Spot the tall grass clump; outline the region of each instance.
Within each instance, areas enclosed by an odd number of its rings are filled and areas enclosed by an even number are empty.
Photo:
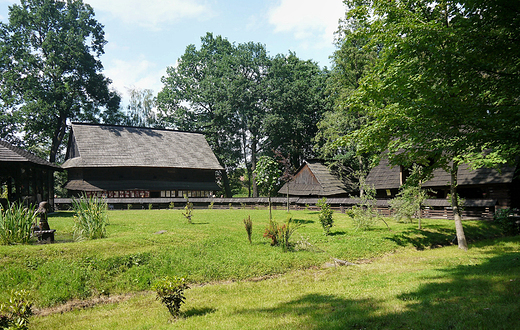
[[[252,229],[253,225],[250,216],[246,217],[248,218],[243,219],[244,224],[246,232],[247,232],[248,239],[250,244],[252,244]]]
[[[72,198],[72,205],[75,213],[74,217],[73,234],[75,240],[79,240],[103,238],[106,236],[106,226],[108,225],[107,204],[104,200],[96,197],[91,197],[83,196],[79,198]]]
[[[278,230],[279,235],[279,239],[280,239],[283,251],[286,252],[289,250],[290,244],[289,240],[292,235],[301,225],[301,223],[298,223],[294,222],[292,216],[289,215],[286,220],[285,224],[281,225]]]
[[[0,244],[5,245],[20,243],[24,244],[28,243],[31,237],[31,227],[35,220],[34,206],[26,207],[20,203],[15,203],[11,204],[9,203],[7,208],[5,211],[0,205]]]

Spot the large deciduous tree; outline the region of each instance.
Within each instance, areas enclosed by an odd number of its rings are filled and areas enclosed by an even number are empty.
[[[116,122],[121,119],[119,109],[120,98],[116,93],[109,90],[110,81],[101,72],[103,68],[100,59],[106,43],[102,25],[95,20],[93,8],[79,0],[21,0],[20,5],[12,5],[9,9],[9,23],[0,25],[0,54],[2,58],[0,65],[0,85],[3,110],[9,113],[13,117],[27,144],[49,145],[49,161],[54,162],[67,131],[68,120]]]
[[[314,63],[301,61],[293,54],[287,57],[277,56],[274,60],[268,56],[264,45],[252,42],[236,45],[221,37],[209,33],[203,37],[199,50],[193,45],[188,46],[176,66],[168,68],[167,76],[163,77],[164,88],[157,97],[161,120],[177,128],[204,132],[217,157],[227,170],[222,177],[227,197],[231,195],[227,173],[234,170],[240,165],[244,165],[249,179],[253,178],[251,196],[258,197],[258,191],[254,171],[259,155],[283,149],[285,153],[300,157],[311,149],[311,138],[316,130],[315,126],[322,112],[325,103],[322,98],[325,81],[324,74]]]
[[[457,172],[460,165],[466,163],[475,166],[497,166],[513,159],[519,154],[520,122],[520,6],[517,2],[472,0],[450,1],[446,0],[400,1],[375,0],[367,1],[345,1],[351,10],[347,14],[361,23],[350,37],[369,41],[367,47],[373,50],[378,49],[379,55],[375,65],[362,81],[359,88],[349,100],[349,107],[369,115],[373,119],[348,137],[360,142],[364,150],[386,151],[391,163],[407,166],[415,163],[424,165],[426,169],[442,168],[451,174],[451,195],[459,248],[467,249],[457,194]]]
[[[225,169],[222,173],[222,180],[224,191],[227,197],[231,197],[231,190],[228,173],[237,167],[241,156],[240,140],[238,137],[239,123],[230,104],[228,95],[230,91],[229,78],[233,76],[231,65],[232,56],[235,47],[227,40],[219,36],[215,37],[209,33],[201,39],[201,46],[199,50],[193,45],[188,46],[176,65],[167,68],[167,75],[161,79],[165,87],[158,93],[157,102],[158,109],[162,121],[178,129],[204,132],[208,141],[220,163]]]

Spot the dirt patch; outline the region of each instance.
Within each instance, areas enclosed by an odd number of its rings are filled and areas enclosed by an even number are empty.
[[[140,293],[131,293],[119,295],[105,296],[101,296],[86,300],[72,300],[64,304],[57,306],[46,308],[37,308],[33,309],[34,316],[46,316],[54,314],[61,313],[69,312],[75,310],[86,309],[98,305],[116,303],[124,302],[135,296],[142,294],[147,294],[147,292]]]

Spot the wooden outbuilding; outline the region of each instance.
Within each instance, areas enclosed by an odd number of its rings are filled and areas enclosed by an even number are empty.
[[[280,194],[301,197],[348,197],[349,194],[344,184],[336,177],[329,170],[320,160],[307,160],[299,169],[292,180],[284,185],[278,192]]]
[[[72,123],[65,161],[62,167],[68,171],[68,181],[65,186],[71,196],[83,194],[110,198],[149,198],[172,197],[209,197],[215,191],[220,189],[216,182],[216,171],[223,170],[203,134],[162,129],[77,123]]]
[[[17,147],[5,141],[0,140],[0,186],[7,188],[7,199],[2,199],[2,204],[9,202],[20,201],[29,204],[35,205],[46,200],[52,209],[54,204],[54,172],[63,170],[57,165],[49,162],[27,151]]]
[[[463,198],[467,200],[468,205],[479,205],[486,201],[487,205],[491,204],[499,208],[516,208],[520,207],[520,185],[519,174],[516,167],[503,166],[500,171],[488,168],[472,169],[465,165],[459,168],[458,173],[458,194]],[[367,176],[366,183],[376,189],[377,199],[389,199],[394,198],[405,181],[408,172],[401,166],[390,166],[388,159],[383,158],[378,166],[374,167]],[[451,179],[450,174],[441,169],[436,169],[433,173],[433,178],[423,184],[424,188],[430,189],[432,198],[439,199],[446,199],[450,191],[450,183]]]

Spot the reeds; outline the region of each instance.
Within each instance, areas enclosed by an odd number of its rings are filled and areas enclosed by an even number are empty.
[[[96,197],[91,197],[83,196],[79,198],[72,198],[72,205],[75,212],[73,231],[74,239],[77,240],[94,239],[106,237],[106,227],[108,224],[107,203],[101,199]]]
[[[20,203],[9,204],[6,210],[0,208],[0,242],[2,245],[6,245],[19,243],[24,244],[28,243],[31,237],[31,227],[35,220],[34,207],[27,207]]]

